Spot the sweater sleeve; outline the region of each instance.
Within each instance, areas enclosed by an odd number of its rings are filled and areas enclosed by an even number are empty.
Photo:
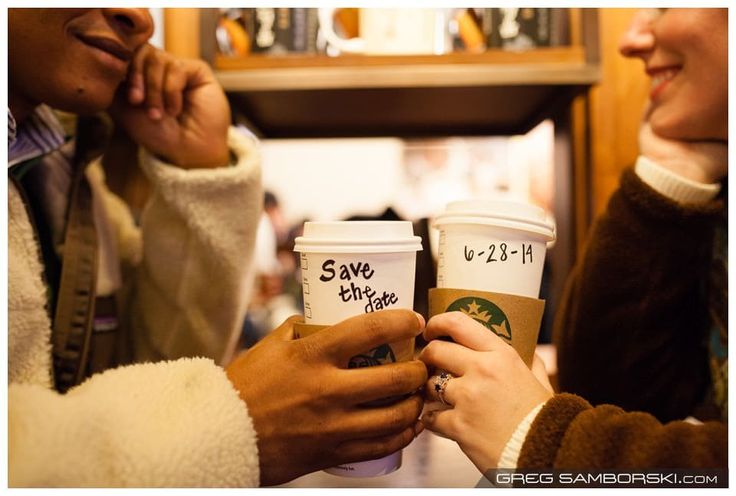
[[[245,406],[223,371],[209,360],[198,358],[123,367],[98,374],[63,395],[37,385],[11,384],[8,391],[8,473],[10,486],[46,487],[50,486],[115,487],[258,486],[259,467],[255,432]]]
[[[535,418],[544,405],[544,402],[533,408],[517,426],[509,440],[508,440],[500,457],[497,467],[501,469],[516,469],[521,448]]]
[[[518,467],[526,469],[554,468],[559,469],[628,469],[727,468],[727,425],[717,422],[708,422],[699,426],[677,420],[664,425],[650,414],[638,412],[628,413],[620,408],[610,405],[602,405],[594,408],[585,400],[575,395],[559,394],[548,401],[536,417],[527,436],[519,457]]]
[[[161,162],[144,152],[140,162],[155,191],[142,216],[143,258],[137,269],[129,304],[135,361],[168,359],[201,355],[211,357],[219,363],[228,363],[241,331],[252,280],[252,264],[255,234],[263,202],[260,174],[260,156],[255,141],[231,128],[229,132],[229,145],[239,159],[233,167],[185,170]]]
[[[707,305],[703,284],[709,268],[714,223],[723,207],[719,199],[699,205],[682,205],[657,193],[629,169],[623,174],[620,188],[614,193],[605,212],[594,226],[582,258],[570,276],[555,320],[554,339],[558,352],[559,385],[561,390],[582,395],[594,404],[613,403],[627,410],[641,410],[651,412],[663,421],[687,417],[702,398],[708,381],[707,351],[704,333],[707,328]]]

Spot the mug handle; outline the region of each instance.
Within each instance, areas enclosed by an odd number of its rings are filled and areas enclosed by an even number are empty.
[[[328,44],[345,53],[364,53],[365,49],[365,40],[359,37],[348,39],[342,38],[335,33],[333,25],[333,15],[337,8],[318,8],[318,16],[320,28]]]

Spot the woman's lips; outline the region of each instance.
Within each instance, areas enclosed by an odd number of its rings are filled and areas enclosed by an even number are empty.
[[[680,70],[679,67],[665,67],[667,68],[648,69],[647,72],[651,78],[650,100],[654,101],[664,90],[672,79],[678,74]]]

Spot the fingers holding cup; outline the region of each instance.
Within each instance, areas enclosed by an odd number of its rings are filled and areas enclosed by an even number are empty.
[[[470,317],[461,312],[447,312],[433,316],[427,324],[424,333],[425,340],[429,341],[443,337],[448,337],[460,344],[472,350],[481,351],[490,351],[499,347],[503,341],[481,324]]]
[[[408,446],[416,436],[416,430],[413,425],[404,429],[400,432],[378,437],[346,441],[337,446],[333,454],[336,458],[335,463],[343,464],[358,461],[373,460],[388,456]]]
[[[458,344],[439,340],[433,340],[421,352],[419,359],[425,363],[429,369],[437,371],[428,380],[425,385],[425,395],[428,401],[439,402],[447,406],[452,406],[456,404],[450,385],[451,381],[465,374],[469,365],[475,360],[476,352]]]
[[[407,309],[390,309],[360,315],[346,319],[315,335],[311,339],[323,349],[328,350],[336,362],[341,365],[347,364],[352,357],[381,345],[414,339],[422,330],[424,326],[424,321],[421,315]]]
[[[423,386],[427,379],[427,372],[425,364],[417,360],[386,364],[379,367],[363,367],[341,371],[339,378],[340,382],[339,389],[353,404],[361,404],[383,399],[397,397],[415,392]]]
[[[465,374],[470,363],[475,360],[475,352],[459,344],[440,340],[433,340],[426,345],[420,354],[418,358],[425,363],[430,371],[435,370],[443,370],[448,371],[456,376],[460,376]]]
[[[457,412],[453,409],[435,409],[437,410],[426,411],[420,420],[422,424],[429,430],[443,437],[453,440],[457,438],[457,430],[455,426],[457,422]]]

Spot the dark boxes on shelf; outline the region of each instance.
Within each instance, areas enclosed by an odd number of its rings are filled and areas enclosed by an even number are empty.
[[[315,53],[318,30],[318,18],[317,9],[311,8],[238,8],[236,9],[222,9],[217,34],[217,40],[220,53],[233,56],[241,56],[249,53],[273,55],[291,53]]]
[[[488,48],[500,48],[510,50],[521,50],[542,47],[569,45],[569,14],[568,9],[560,8],[491,8],[482,10],[482,28],[486,38]]]

